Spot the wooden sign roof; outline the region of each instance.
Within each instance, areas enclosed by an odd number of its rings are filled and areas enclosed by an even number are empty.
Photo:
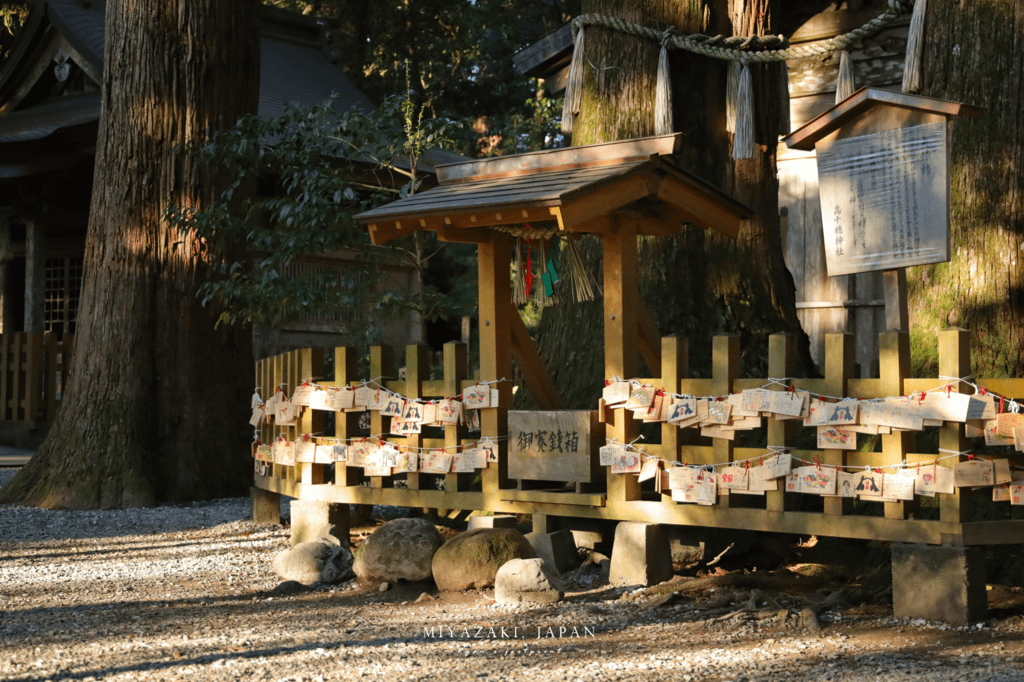
[[[873,109],[883,107],[949,117],[964,115],[974,117],[980,116],[985,110],[981,107],[905,93],[895,92],[874,88],[862,88],[842,102],[827,110],[782,139],[789,148],[813,152],[816,142],[849,124]]]
[[[610,229],[612,215],[626,215],[636,219],[639,234],[662,235],[682,230],[685,223],[716,229],[735,238],[742,220],[750,216],[750,209],[701,179],[677,167],[672,158],[682,142],[680,134],[656,137],[470,161],[436,167],[440,186],[354,216],[357,222],[368,226],[373,243],[382,244],[418,230],[436,230],[440,239],[447,241],[482,242],[490,240],[488,232],[479,228],[548,223],[564,231],[599,233]]]

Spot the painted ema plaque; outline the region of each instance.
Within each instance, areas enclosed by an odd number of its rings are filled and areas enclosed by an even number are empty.
[[[599,469],[596,441],[592,436],[596,426],[596,413],[584,411],[511,411],[508,413],[509,425],[508,452],[508,476],[513,479],[557,481],[573,483],[588,483],[596,480]]]
[[[832,276],[871,271],[890,270],[909,266],[949,261],[950,257],[948,218],[948,152],[945,120],[837,140],[831,143],[819,142],[817,148],[819,186],[828,274]]]

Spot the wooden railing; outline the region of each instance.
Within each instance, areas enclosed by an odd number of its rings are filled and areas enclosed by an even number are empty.
[[[485,468],[476,485],[468,474],[405,474],[401,476],[365,478],[361,469],[336,464],[331,478],[329,464],[300,463],[290,467],[275,463],[264,475],[256,475],[256,485],[267,491],[307,500],[533,514],[537,531],[545,530],[547,516],[597,518],[935,544],[978,545],[1019,543],[1024,536],[1024,520],[1011,519],[1009,502],[991,502],[991,489],[984,489],[987,501],[967,487],[936,496],[937,502],[856,502],[849,498],[811,496],[777,490],[758,496],[729,494],[720,488],[716,506],[699,506],[672,501],[670,491],[656,492],[653,482],[640,483],[636,474],[607,473],[605,482],[585,489],[538,487],[534,482],[509,480],[505,441],[508,405],[494,409],[498,419],[483,419],[484,434],[467,434],[462,427],[445,426],[443,438],[388,436],[388,440],[416,447],[448,447],[492,436],[499,444],[499,461]],[[854,378],[854,336],[847,334],[827,335],[824,379],[791,378],[795,370],[795,340],[787,335],[773,335],[769,345],[769,376],[789,379],[796,388],[830,396],[877,398],[933,389],[951,383],[946,377],[968,377],[971,373],[968,332],[954,328],[938,334],[938,377],[910,378],[909,335],[897,332],[880,334],[880,378]],[[663,376],[643,379],[673,393],[719,396],[767,384],[767,378],[740,378],[739,338],[722,336],[714,338],[712,378],[689,378],[687,340],[674,337],[663,338],[660,350]],[[882,436],[878,452],[795,449],[801,422],[766,419],[767,445],[785,447],[796,457],[838,466],[887,466],[936,460],[938,452],[918,452],[915,432],[897,432]],[[386,381],[387,389],[409,397],[453,397],[473,381],[467,381],[466,346],[454,343],[444,346],[444,379],[428,381],[430,350],[420,345],[407,348],[405,381]],[[661,424],[661,442],[642,446],[650,454],[669,461],[716,464],[746,459],[766,453],[766,447],[744,447],[723,439],[707,439],[669,424]],[[291,390],[304,378],[322,376],[323,351],[304,349],[259,362],[258,380],[266,397],[281,382]],[[355,377],[355,351],[344,348],[335,349],[335,382],[316,382],[342,386],[362,379],[394,374],[385,348],[372,348],[369,377]],[[306,410],[296,427],[262,426],[262,439],[268,443],[281,433],[291,440],[304,433],[323,432],[325,412]],[[640,424],[622,408],[609,411],[604,433],[595,434],[599,441],[606,435],[623,440],[639,433]],[[938,449],[962,453],[969,448],[963,424],[947,423],[938,429]],[[977,379],[973,381],[1006,398],[1024,396],[1024,379]],[[356,413],[336,413],[333,438],[354,438]],[[372,412],[371,434],[386,433],[380,412]],[[978,517],[992,520],[971,521],[979,504],[992,505]],[[962,382],[951,390],[972,394],[974,388]],[[1014,462],[1022,455],[1012,450],[999,453]],[[444,478],[444,490],[437,490],[439,478]],[[956,457],[940,464],[953,467]],[[401,477],[406,487],[394,487]]]
[[[62,390],[67,381],[73,347],[73,335],[67,335],[61,338],[51,333],[39,334],[16,333],[12,334],[0,334],[0,422],[14,423],[34,427],[45,427],[52,423],[59,408]]]

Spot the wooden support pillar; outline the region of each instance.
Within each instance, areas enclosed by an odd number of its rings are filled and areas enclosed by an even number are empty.
[[[301,373],[307,375],[300,379],[322,380],[324,373],[324,356],[322,348],[304,348],[299,351]],[[298,437],[301,438],[303,434],[323,434],[324,426],[323,412],[306,407],[303,411],[298,430]],[[326,464],[304,463],[295,464],[299,470],[299,478],[303,484],[323,484],[326,480]]]
[[[680,380],[689,375],[688,354],[688,339],[678,336],[662,337],[660,357],[661,361],[661,375],[664,389],[666,393],[680,393]],[[664,423],[661,427],[662,459],[673,461],[680,461],[680,452],[679,447],[681,434],[681,430],[673,424]],[[663,497],[667,500],[671,500],[671,490],[666,488],[663,492]]]
[[[41,334],[44,330],[45,281],[46,239],[45,227],[34,221],[28,221],[25,226],[26,230],[26,250],[24,332],[34,334]]]
[[[391,346],[371,346],[370,359],[370,379],[376,379],[382,385],[386,384],[386,377],[395,376],[394,367],[394,357]],[[383,416],[379,410],[370,411],[371,434],[387,434],[389,429]],[[370,476],[370,488],[377,488],[392,487],[393,483],[392,477]],[[407,386],[415,385],[417,392],[419,388],[419,382],[415,380],[416,374],[411,375],[407,366]],[[417,346],[409,346],[407,352],[408,356]],[[408,397],[420,397],[418,392],[414,395],[405,392]],[[429,349],[425,349],[425,352],[429,359]],[[410,376],[415,378],[410,382]]]
[[[823,393],[833,396],[847,396],[847,380],[854,375],[856,356],[855,340],[853,334],[827,334],[825,344],[825,379]],[[830,515],[843,515],[851,512],[853,499],[840,497],[824,497],[824,513]],[[843,467],[847,464],[845,450],[823,450],[823,463]]]
[[[10,234],[10,222],[7,217],[0,215],[0,333],[15,333],[20,326],[14,314],[17,309],[12,271],[13,252]]]
[[[345,387],[357,379],[357,354],[354,349],[345,347],[335,348],[335,358],[334,362],[336,387]],[[345,442],[354,436],[357,428],[359,412],[335,412],[335,437]],[[335,468],[335,485],[344,487],[358,485],[362,479],[362,470],[357,468],[348,468],[345,463],[336,463]]]
[[[511,326],[510,316],[515,311],[511,305],[510,268],[510,236],[493,230],[490,241],[478,244],[478,291],[480,347],[480,380],[489,381],[512,378],[512,353],[509,338]],[[505,439],[508,434],[508,411],[512,401],[512,385],[508,380],[493,385],[499,392],[499,407],[481,410],[481,439],[491,438],[498,447],[498,462],[490,464],[482,473],[483,490],[489,504],[498,505],[498,489],[511,487],[508,477],[508,448]]]
[[[949,328],[938,333],[939,376],[964,377],[971,374],[969,330],[957,328]],[[963,523],[970,520],[970,488],[955,488],[952,495],[939,494],[940,514],[940,521],[951,523]],[[968,446],[963,424],[947,422],[939,429],[939,448],[959,452],[965,451]],[[964,393],[972,392],[967,384],[957,384],[957,391]],[[953,460],[945,460],[941,465],[952,466]]]
[[[796,347],[795,338],[790,334],[770,334],[769,341],[769,378],[791,378],[796,370]],[[796,429],[799,425],[799,421],[767,419],[768,446],[795,446]],[[785,493],[785,482],[781,481],[780,486],[783,490],[766,492],[766,507],[768,511],[787,511],[795,508],[796,498],[794,493]],[[775,386],[776,390],[786,390],[779,386]]]
[[[909,333],[904,332],[886,332],[879,335],[879,359],[881,390],[882,394],[888,396],[903,396],[903,381],[910,373],[910,360]],[[912,432],[895,432],[887,435],[882,435],[882,460],[885,465],[897,464],[906,459],[906,455],[914,450],[917,435]],[[885,517],[892,519],[907,519],[917,508],[917,497],[914,501],[885,502]],[[892,469],[886,473],[895,473]]]
[[[630,220],[616,219],[614,230],[603,235],[604,334],[605,338],[605,377],[620,376],[627,379],[636,377],[639,370],[638,283],[636,227]],[[606,437],[624,443],[634,441],[639,434],[639,424],[633,420],[631,412],[621,408],[612,411],[612,417],[606,424]],[[612,474],[608,467],[608,501],[624,501],[640,499],[640,487],[637,474]]]
[[[467,345],[457,342],[450,342],[443,345],[444,379],[444,396],[453,397],[461,394],[461,382],[468,377],[468,360]],[[445,476],[445,490],[451,492],[457,492],[469,490],[474,475],[467,473],[450,473]],[[449,425],[444,427],[446,451],[450,454],[457,453],[465,428],[458,425]]]
[[[905,267],[892,270],[883,271],[883,288],[885,305],[886,331],[896,331],[909,332],[909,321],[906,273]]]

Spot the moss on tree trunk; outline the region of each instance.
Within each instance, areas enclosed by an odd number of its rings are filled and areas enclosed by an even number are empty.
[[[1024,376],[1024,264],[1020,261],[1024,240],[1024,56],[1020,43],[1024,28],[1024,0],[967,3],[950,0],[930,0],[927,11],[922,95],[979,105],[987,109],[980,119],[952,119],[950,223],[953,255],[950,263],[908,268],[907,273],[914,372],[936,371],[937,363],[935,332],[952,325],[971,330],[971,353],[975,376]]]

